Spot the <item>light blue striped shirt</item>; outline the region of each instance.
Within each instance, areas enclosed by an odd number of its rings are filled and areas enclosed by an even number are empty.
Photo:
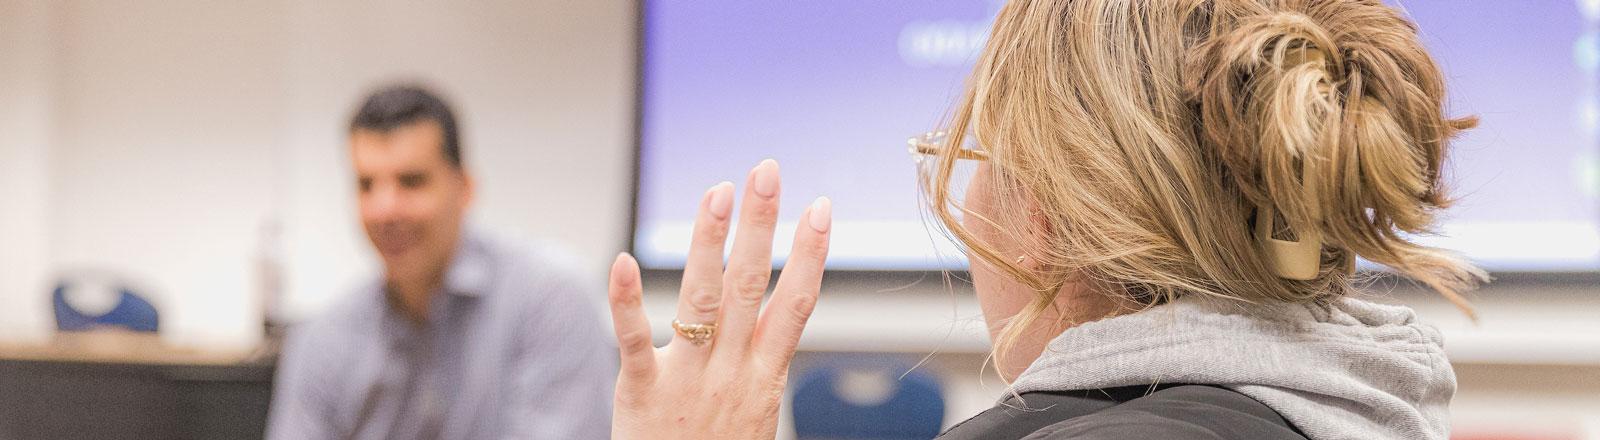
[[[542,258],[498,247],[464,227],[463,238],[446,273],[444,292],[434,296],[426,325],[410,321],[387,301],[381,281],[373,283],[320,317],[292,328],[279,364],[268,430],[269,440],[365,439],[599,439],[608,438],[617,360],[590,288]]]

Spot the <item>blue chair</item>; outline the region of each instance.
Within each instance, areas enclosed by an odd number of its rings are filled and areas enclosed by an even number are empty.
[[[116,306],[106,313],[99,315],[89,315],[73,307],[65,298],[70,282],[64,280],[56,286],[52,295],[58,331],[81,331],[107,327],[114,327],[139,332],[157,332],[159,327],[159,315],[155,307],[147,300],[125,287],[119,287],[116,292],[120,297]]]
[[[833,439],[875,439],[890,440],[913,439],[924,440],[934,438],[941,432],[945,410],[941,386],[933,376],[921,370],[912,370],[905,364],[889,362],[847,361],[831,362],[807,370],[795,385],[791,407],[797,437],[802,440]],[[844,389],[847,376],[860,377],[864,375],[875,375],[878,382],[891,384],[886,399],[864,402],[844,396],[852,390]]]

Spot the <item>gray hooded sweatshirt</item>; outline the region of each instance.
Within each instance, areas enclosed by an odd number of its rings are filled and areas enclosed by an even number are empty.
[[[1347,297],[1327,304],[1281,304],[1253,305],[1190,296],[1146,311],[1079,325],[1054,338],[1039,358],[1014,382],[1014,392],[1078,390],[1164,383],[1220,385],[1252,398],[1273,409],[1312,440],[1448,439],[1448,405],[1455,389],[1455,375],[1443,351],[1441,334],[1433,327],[1419,323],[1410,308],[1377,304]]]

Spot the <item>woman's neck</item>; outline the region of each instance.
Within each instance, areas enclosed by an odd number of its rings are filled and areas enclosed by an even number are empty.
[[[1059,289],[1051,306],[1045,308],[1018,336],[1004,355],[1004,359],[996,359],[997,369],[1007,383],[1012,382],[1036,360],[1040,357],[1050,342],[1066,331],[1078,325],[1138,311],[1138,305],[1132,301],[1108,294],[1085,283],[1068,283]],[[1004,323],[989,323],[1003,327]]]

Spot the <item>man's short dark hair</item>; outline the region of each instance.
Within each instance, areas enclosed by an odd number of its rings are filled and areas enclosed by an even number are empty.
[[[361,130],[369,130],[382,133],[423,121],[432,121],[438,123],[443,133],[442,152],[447,162],[456,169],[462,169],[462,164],[458,133],[454,116],[449,106],[441,97],[418,85],[404,84],[381,88],[369,95],[352,118],[349,129],[351,133]]]

